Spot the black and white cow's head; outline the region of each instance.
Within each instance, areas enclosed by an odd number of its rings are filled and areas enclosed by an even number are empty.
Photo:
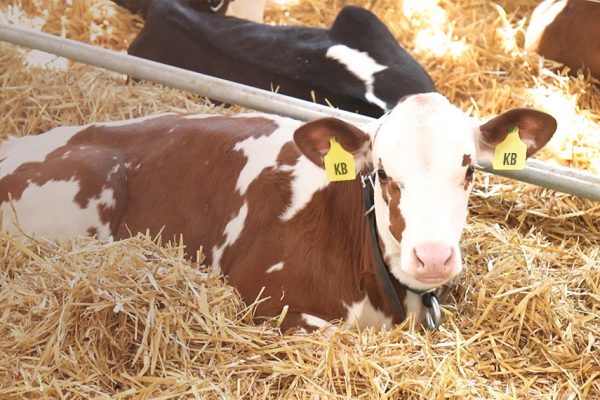
[[[296,131],[295,139],[301,151],[318,165],[322,165],[322,155],[328,151],[328,136],[337,136],[345,149],[353,154],[359,171],[372,164],[377,172],[374,200],[381,250],[392,274],[401,282],[415,289],[425,290],[439,286],[456,276],[462,269],[459,241],[466,221],[468,200],[472,185],[475,162],[491,162],[496,145],[504,140],[513,127],[519,127],[521,139],[528,145],[527,156],[531,156],[547,143],[556,129],[556,121],[552,116],[533,109],[512,109],[482,124],[453,105],[438,92],[409,96],[364,132],[350,124],[330,118],[310,122]]]

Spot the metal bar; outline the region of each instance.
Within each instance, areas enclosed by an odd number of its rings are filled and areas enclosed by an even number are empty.
[[[372,122],[372,118],[316,104],[290,97],[186,70],[102,48],[40,32],[31,31],[5,24],[0,24],[0,40],[54,54],[137,78],[159,83],[175,88],[191,92],[217,100],[261,111],[273,113],[303,120],[310,120],[326,116],[340,118],[352,123],[360,125]],[[484,171],[600,202],[600,176],[573,169],[555,166],[536,160],[528,160],[526,169],[519,171],[497,171],[485,166]]]
[[[330,116],[337,117],[359,125],[373,120],[368,117],[282,95],[272,92],[179,68],[145,59],[40,32],[28,30],[5,24],[0,24],[0,40],[65,57],[77,61],[134,77],[162,84],[171,87],[191,92],[220,101],[261,111],[279,114],[302,120],[309,120]]]
[[[495,170],[490,165],[484,165],[481,169],[486,172],[533,184],[539,186],[575,195],[597,201],[600,201],[600,176],[576,169],[551,164],[535,159],[527,160],[526,169],[521,171]]]

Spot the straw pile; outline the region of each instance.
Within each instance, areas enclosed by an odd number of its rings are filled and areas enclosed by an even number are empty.
[[[442,328],[434,333],[400,327],[388,332],[372,330],[303,335],[279,335],[276,320],[257,326],[251,320],[253,305],[244,305],[232,288],[208,274],[201,261],[184,260],[181,244],[165,245],[144,235],[113,244],[81,239],[59,244],[19,240],[0,233],[0,398],[185,398],[222,399],[245,398],[471,398],[600,399],[600,204],[492,176],[480,175],[477,180],[462,248],[466,269],[451,292]],[[600,173],[600,91],[585,77],[552,72],[535,56],[522,52],[523,30],[533,2],[522,0],[504,1],[503,8],[484,0],[355,1],[351,3],[369,7],[384,19],[396,35],[428,69],[442,92],[463,108],[484,117],[512,106],[533,105],[549,110],[559,119],[561,132],[543,158]],[[35,134],[60,124],[76,124],[170,111],[232,112],[240,109],[215,107],[199,97],[145,82],[128,83],[117,74],[75,64],[61,71],[61,59],[33,67],[40,56],[0,43],[0,134]],[[1,19],[123,51],[140,26],[140,21],[106,1],[1,0]],[[327,26],[344,2],[301,1],[295,5],[269,5],[267,22]]]

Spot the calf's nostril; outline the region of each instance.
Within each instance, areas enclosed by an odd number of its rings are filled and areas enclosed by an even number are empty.
[[[425,265],[425,264],[421,258],[419,256],[417,249],[415,249],[417,248],[413,249],[413,253],[415,258],[417,262],[417,267],[419,267],[423,268]]]
[[[450,248],[450,253],[448,257],[444,262],[444,267],[448,267],[451,264],[454,253],[454,249],[452,248]]]

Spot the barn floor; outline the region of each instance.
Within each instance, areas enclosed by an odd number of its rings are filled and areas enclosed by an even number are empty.
[[[103,243],[82,237],[69,243],[23,242],[0,232],[0,398],[191,398],[214,399],[257,398],[363,398],[438,399],[447,398],[600,399],[600,204],[480,172],[472,198],[469,221],[462,243],[466,268],[448,298],[442,327],[436,333],[399,327],[391,331],[336,331],[330,339],[319,333],[308,335],[280,335],[276,320],[258,326],[251,321],[253,307],[244,305],[230,286],[207,274],[203,263],[184,260],[180,246],[141,235],[123,242]],[[488,0],[366,0],[322,2],[303,0],[285,4],[270,3],[266,16],[267,23],[328,26],[344,3],[361,5],[377,12],[397,37],[429,71],[441,92],[462,108],[483,118],[516,106],[534,106],[551,112],[559,121],[559,132],[540,158],[600,174],[600,88],[583,75],[573,77],[547,69],[553,64],[522,50],[527,17],[537,1],[507,0],[500,6]],[[168,111],[237,112],[239,107],[224,109],[196,96],[147,82],[127,82],[123,76],[0,43],[0,136],[37,134],[60,124],[81,124]],[[15,23],[118,50],[124,50],[142,25],[140,20],[106,0],[0,0],[0,22]]]

